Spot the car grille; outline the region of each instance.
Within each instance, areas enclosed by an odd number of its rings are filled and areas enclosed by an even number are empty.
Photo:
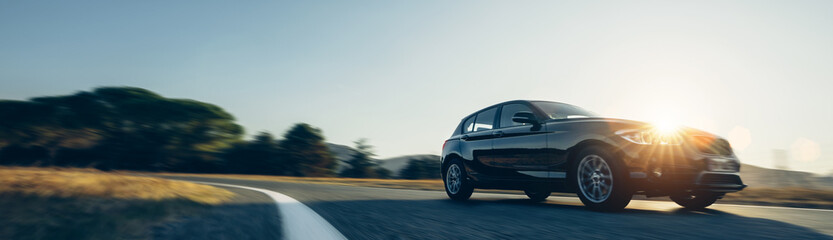
[[[726,140],[718,138],[706,136],[693,136],[693,142],[698,151],[703,153],[724,156],[729,156],[733,154],[732,149],[730,145]]]
[[[738,185],[743,185],[742,181],[738,175],[722,174],[704,174],[700,179],[700,184],[707,185],[723,185],[727,184]]]

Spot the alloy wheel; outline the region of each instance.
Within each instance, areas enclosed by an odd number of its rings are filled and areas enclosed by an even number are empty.
[[[453,164],[448,168],[446,176],[446,187],[450,194],[456,194],[459,192],[461,185],[461,170],[457,164]]]
[[[599,203],[603,202],[609,198],[613,189],[613,177],[611,168],[603,158],[597,155],[590,154],[584,157],[579,164],[577,177],[579,187],[582,194],[590,201],[594,203]]]

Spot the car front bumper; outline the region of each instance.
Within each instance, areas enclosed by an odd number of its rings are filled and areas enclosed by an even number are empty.
[[[715,172],[703,171],[702,172],[690,174],[667,174],[660,176],[651,176],[642,172],[631,172],[631,179],[634,184],[636,193],[642,193],[649,197],[660,196],[666,196],[674,193],[685,192],[699,192],[728,193],[740,191],[748,186],[741,180],[738,173]]]
[[[748,187],[742,181],[738,172],[739,168],[739,162],[735,156],[719,156],[700,153],[694,149],[683,146],[644,146],[632,145],[624,148],[621,153],[630,171],[630,178],[637,194],[641,193],[650,196],[665,196],[680,192],[702,192],[725,193],[736,192]],[[737,168],[726,171],[709,171],[713,168],[708,164],[717,162],[724,164],[728,162],[736,164]]]

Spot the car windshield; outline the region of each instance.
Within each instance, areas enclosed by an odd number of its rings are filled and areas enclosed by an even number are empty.
[[[583,118],[598,117],[598,115],[594,113],[576,106],[571,105],[567,104],[554,102],[549,102],[537,101],[531,103],[546,113],[550,119],[562,119],[579,118]]]

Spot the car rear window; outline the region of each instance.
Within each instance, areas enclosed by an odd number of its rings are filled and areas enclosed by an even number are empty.
[[[481,131],[490,130],[494,128],[495,117],[497,110],[496,106],[492,108],[479,113],[476,116],[474,126],[474,131]]]
[[[462,132],[464,133],[468,133],[473,131],[474,129],[474,122],[475,116],[472,116],[465,120],[462,126]]]

